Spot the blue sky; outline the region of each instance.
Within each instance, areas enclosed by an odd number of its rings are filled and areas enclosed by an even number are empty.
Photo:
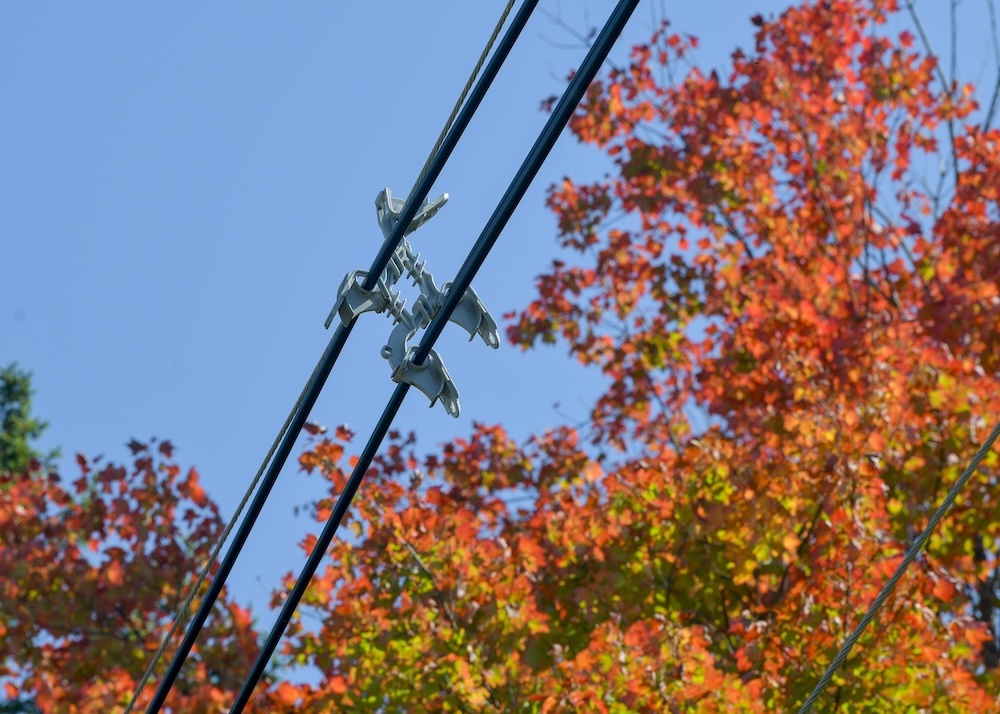
[[[382,238],[375,219],[374,197],[385,186],[402,196],[414,182],[504,2],[344,3],[342,2],[0,3],[0,241],[0,365],[15,360],[34,373],[37,413],[52,424],[41,446],[62,446],[67,475],[76,452],[125,460],[128,439],[170,438],[183,465],[194,465],[228,518],[332,334],[322,328],[344,273],[369,266]],[[543,124],[539,101],[562,90],[567,72],[581,60],[585,50],[551,19],[536,13],[434,190],[451,194],[447,207],[410,239],[440,284],[452,278]],[[600,380],[571,363],[560,346],[526,354],[505,345],[493,352],[452,326],[437,345],[461,393],[463,415],[456,421],[413,391],[396,420],[397,429],[416,430],[427,449],[470,430],[471,422],[503,423],[519,437],[586,415]],[[496,318],[529,302],[535,278],[557,254],[554,220],[544,207],[545,187],[567,175],[584,180],[598,178],[609,166],[596,150],[561,139],[473,285]],[[305,557],[296,544],[317,526],[291,511],[317,494],[318,479],[310,480],[289,464],[230,580],[238,600],[262,605],[285,572],[298,570]],[[732,49],[752,46],[752,13],[774,14],[789,3],[776,0],[705,0],[685,3],[645,0],[611,57],[621,63],[662,17],[702,40],[696,59],[702,66],[723,68]],[[348,424],[364,438],[394,387],[379,351],[391,324],[380,315],[363,315],[312,416],[323,425]],[[960,70],[972,81],[993,82],[984,4],[965,0]],[[602,22],[615,3],[542,1],[539,6],[582,31]],[[934,40],[945,47],[945,1],[918,4]],[[262,626],[270,626],[271,613],[257,606]]]

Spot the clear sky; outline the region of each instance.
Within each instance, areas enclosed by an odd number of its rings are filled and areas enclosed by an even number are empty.
[[[0,365],[15,360],[34,373],[37,414],[52,424],[41,445],[63,447],[62,471],[71,476],[76,452],[125,460],[128,439],[170,438],[183,465],[195,465],[228,519],[331,335],[322,328],[344,273],[369,266],[382,239],[372,203],[383,186],[405,195],[417,176],[504,3],[491,2],[187,2],[164,3],[2,2],[0,13]],[[454,275],[544,122],[539,101],[560,91],[585,51],[569,33],[538,11],[435,187],[451,197],[441,214],[410,238],[441,285]],[[472,422],[503,423],[519,437],[585,415],[600,381],[571,364],[561,347],[524,354],[504,344],[495,352],[451,326],[437,345],[461,393],[463,415],[455,421],[414,390],[396,421],[399,430],[417,430],[426,449],[469,431]],[[529,302],[535,278],[557,254],[554,220],[544,207],[545,188],[565,175],[584,180],[598,178],[609,166],[597,151],[562,138],[473,284],[496,318]],[[291,511],[317,494],[317,479],[308,479],[290,461],[230,581],[238,600],[253,603],[264,627],[271,625],[267,596],[289,569],[297,573],[305,557],[296,544],[317,525]],[[621,63],[662,17],[700,38],[699,65],[722,69],[735,46],[752,47],[752,13],[774,14],[789,3],[778,0],[644,1],[612,56]],[[391,325],[383,316],[363,315],[312,416],[325,425],[348,423],[363,442],[394,386],[379,351]],[[961,66],[966,80],[993,82],[984,2],[963,2]],[[542,0],[540,7],[581,31],[602,23],[615,3]],[[945,46],[946,1],[918,3],[934,40]]]

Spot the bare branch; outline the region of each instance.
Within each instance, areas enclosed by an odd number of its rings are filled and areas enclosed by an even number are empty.
[[[541,7],[539,11],[554,24],[576,39],[577,39],[581,46],[589,48],[596,31],[592,31],[589,35],[585,35],[564,21],[561,16]]]
[[[935,59],[935,69],[944,92],[951,98],[954,98],[954,86],[945,75],[939,56],[935,53],[917,13],[913,0],[906,0],[906,5],[912,20],[927,54]],[[949,138],[952,150],[952,165],[954,170],[956,183],[959,175],[959,170],[955,140],[954,120],[949,119],[947,123]],[[956,45],[955,12],[955,2],[952,0],[950,9],[952,18],[952,50],[954,55]]]
[[[998,39],[997,23],[996,12],[993,0],[986,0],[991,32],[991,41],[997,73],[997,77],[991,97],[986,115],[983,121],[982,129],[985,131],[989,129],[994,118],[1000,96],[1000,39]]]
[[[994,54],[995,63],[1000,67],[1000,38],[998,38],[996,14],[994,4],[994,0],[985,0],[990,21],[991,37],[991,42]]]
[[[956,86],[957,74],[957,20],[956,16],[957,0],[951,0],[950,5],[950,38],[951,43],[950,52],[950,87]]]
[[[906,5],[916,29],[920,37],[926,53],[938,60],[938,56],[934,51],[922,23],[917,15],[915,6],[913,0],[906,0]],[[942,86],[947,90],[948,80],[939,60],[935,65],[935,69]]]

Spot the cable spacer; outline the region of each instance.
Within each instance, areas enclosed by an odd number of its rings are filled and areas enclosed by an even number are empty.
[[[474,289],[470,285],[448,320],[460,326],[470,334],[470,342],[478,334],[487,346],[497,350],[500,344],[497,324]],[[442,300],[448,293],[453,283],[449,282],[444,285],[442,292]]]
[[[392,195],[391,190],[387,187],[380,192],[375,201],[378,221],[384,235],[388,240],[406,204],[406,199],[397,198]],[[432,218],[448,201],[448,194],[446,193],[434,199],[426,198],[402,236],[406,237]]]
[[[404,382],[420,390],[431,400],[431,408],[439,399],[448,414],[457,418],[460,414],[459,392],[440,356],[433,348],[422,365],[414,364],[413,359],[417,347],[406,348],[406,342],[415,334],[406,325],[400,324],[393,330],[388,343],[381,349],[381,354],[389,363],[392,370],[391,379],[397,383]]]
[[[434,350],[430,351],[424,364],[418,365],[412,361],[412,356],[417,349],[412,348],[406,359],[391,375],[394,382],[404,382],[419,389],[431,400],[430,407],[440,400],[448,414],[456,418],[460,415],[460,406],[458,390],[439,355]]]
[[[413,363],[415,349],[407,345],[419,329],[427,327],[441,309],[453,284],[449,283],[438,289],[424,259],[414,249],[405,237],[431,219],[447,203],[448,195],[444,194],[435,199],[424,201],[394,250],[372,290],[364,289],[364,282],[369,276],[369,271],[356,270],[347,274],[339,287],[335,304],[325,323],[328,329],[336,314],[346,326],[364,312],[388,313],[392,317],[394,325],[388,340],[381,350],[381,356],[390,363],[392,381],[406,383],[422,391],[431,401],[431,407],[439,400],[450,415],[457,418],[460,412],[459,393],[439,354],[432,349],[423,365]],[[478,334],[486,345],[495,349],[500,347],[497,324],[474,289],[470,285],[465,292],[448,320],[463,328],[470,336],[470,342]],[[375,199],[378,222],[387,241],[406,206],[406,200],[395,198],[387,187]],[[393,286],[406,274],[421,291],[410,310],[406,309],[405,300]]]
[[[383,280],[380,279],[374,290],[366,290],[363,286],[363,279],[368,276],[368,271],[356,270],[348,273],[343,280],[338,290],[338,297],[325,323],[325,327],[329,328],[334,316],[338,314],[345,325],[350,323],[360,314],[371,311],[382,313],[393,303],[393,294]]]

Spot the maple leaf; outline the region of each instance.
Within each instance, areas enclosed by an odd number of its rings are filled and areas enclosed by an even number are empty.
[[[189,471],[188,476],[184,485],[188,497],[199,507],[205,507],[208,503],[207,495],[200,483],[200,478],[196,469],[192,467]]]
[[[133,455],[136,455],[143,451],[147,450],[147,445],[137,441],[133,437],[126,445],[130,450]]]
[[[342,441],[347,442],[352,440],[354,436],[354,432],[349,429],[346,424],[338,426],[335,431],[335,435],[338,440]]]
[[[118,559],[113,559],[105,568],[105,574],[108,581],[114,585],[123,585],[125,580],[125,571],[121,563]]]
[[[313,436],[321,434],[325,434],[327,431],[326,427],[316,423],[312,422],[307,422],[303,427],[305,431],[309,434]]]

